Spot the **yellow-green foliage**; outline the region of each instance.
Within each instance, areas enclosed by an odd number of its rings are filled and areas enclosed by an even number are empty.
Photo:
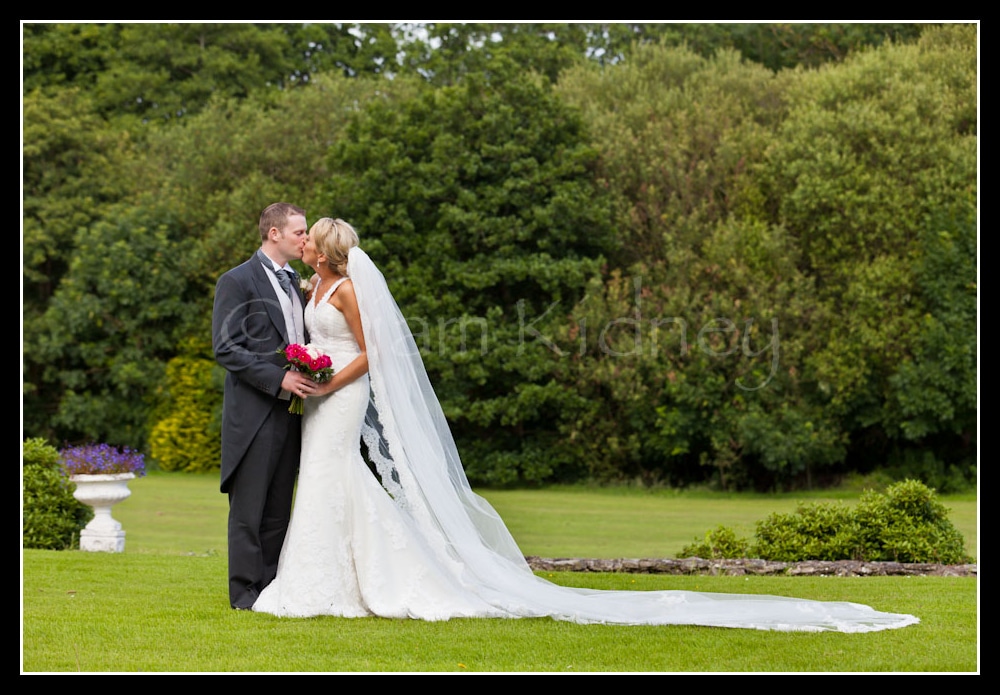
[[[213,385],[215,363],[202,357],[180,356],[168,362],[166,376],[167,414],[153,426],[150,438],[151,456],[162,470],[173,471],[204,472],[218,468],[221,454],[221,444],[217,415],[221,401],[220,391]]]

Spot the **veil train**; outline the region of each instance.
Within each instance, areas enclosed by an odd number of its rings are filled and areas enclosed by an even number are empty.
[[[387,492],[449,567],[463,588],[510,617],[545,617],[579,623],[639,625],[695,625],[768,630],[866,632],[903,627],[920,622],[915,616],[880,612],[868,606],[849,602],[826,602],[775,596],[678,591],[616,591],[561,587],[535,575],[498,513],[486,500],[472,491],[449,427],[408,326],[377,267],[363,250],[356,246],[349,252],[348,271],[357,297],[367,349],[371,398],[362,431],[363,442]]]

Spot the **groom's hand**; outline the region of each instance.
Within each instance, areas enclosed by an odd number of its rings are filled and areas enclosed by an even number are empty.
[[[282,379],[281,388],[292,394],[302,398],[306,398],[317,394],[317,384],[300,372],[287,371]]]

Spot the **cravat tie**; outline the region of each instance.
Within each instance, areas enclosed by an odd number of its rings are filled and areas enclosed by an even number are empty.
[[[292,293],[292,281],[294,277],[294,274],[283,269],[278,269],[274,271],[281,288],[291,297]]]

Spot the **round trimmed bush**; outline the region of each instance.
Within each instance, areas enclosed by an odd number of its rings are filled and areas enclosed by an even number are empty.
[[[41,549],[62,550],[79,548],[79,533],[93,517],[93,509],[73,498],[73,486],[63,472],[58,451],[41,438],[25,439],[22,450],[22,497],[23,503],[22,526],[22,547],[26,549]]]

